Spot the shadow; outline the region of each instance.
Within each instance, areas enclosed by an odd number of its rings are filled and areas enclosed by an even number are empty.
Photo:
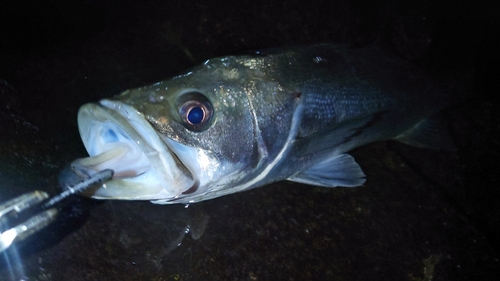
[[[18,268],[23,266],[22,261],[31,256],[47,250],[53,247],[65,238],[79,229],[88,221],[91,209],[99,205],[104,203],[104,201],[98,201],[79,196],[73,196],[66,199],[62,204],[57,206],[58,214],[55,220],[43,229],[22,241],[12,244],[3,254],[3,259],[0,260],[0,269],[7,268]]]

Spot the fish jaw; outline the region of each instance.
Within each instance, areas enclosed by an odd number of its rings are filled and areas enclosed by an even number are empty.
[[[98,104],[94,103],[83,105],[80,109],[78,115],[78,125],[81,137],[90,157],[76,160],[72,164],[73,171],[82,176],[89,176],[103,169],[111,169],[115,171],[113,179],[87,194],[93,198],[101,199],[140,200],[174,199],[179,195],[197,185],[197,179],[193,178],[193,174],[183,165],[140,112],[131,106],[118,101],[101,100]]]

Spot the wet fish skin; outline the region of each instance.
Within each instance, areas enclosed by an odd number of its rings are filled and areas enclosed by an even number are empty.
[[[418,133],[407,134],[419,123],[418,131],[428,128],[426,120],[449,104],[449,97],[438,82],[427,75],[425,71],[396,57],[381,47],[353,48],[343,45],[318,45],[314,46],[270,49],[242,55],[210,59],[186,73],[152,85],[126,91],[112,100],[104,100],[97,104],[84,105],[80,110],[78,121],[82,139],[91,157],[74,163],[74,168],[85,175],[108,167],[115,170],[116,179],[89,194],[96,198],[136,200],[152,200],[157,203],[187,203],[201,201],[283,180],[289,180],[323,186],[357,186],[365,183],[364,174],[353,158],[345,153],[354,148],[375,141],[397,138],[403,140]],[[190,122],[190,112],[195,106],[200,113],[201,121]],[[115,162],[106,155],[131,156],[132,160]],[[141,162],[136,169],[132,164]],[[123,154],[122,151],[137,151]]]

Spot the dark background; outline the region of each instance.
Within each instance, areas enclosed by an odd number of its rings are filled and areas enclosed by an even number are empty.
[[[86,155],[76,127],[76,112],[81,104],[117,94],[124,90],[161,80],[212,57],[260,48],[319,43],[347,43],[354,46],[383,45],[400,57],[429,69],[430,73],[448,73],[462,83],[461,77],[473,74],[476,80],[468,86],[469,99],[445,110],[458,150],[452,153],[429,151],[392,142],[375,143],[355,150],[353,154],[369,179],[364,187],[328,189],[285,182],[197,204],[186,209],[182,206],[159,206],[144,202],[102,202],[76,197],[62,209],[58,221],[35,237],[8,250],[0,262],[0,280],[380,280],[495,280],[500,274],[500,245],[498,160],[500,155],[498,86],[499,34],[498,10],[488,1],[346,1],[144,1],[18,1],[0,5],[0,202],[36,188],[56,194],[58,173],[72,160]],[[201,217],[210,219],[205,232],[198,240],[186,236],[182,245],[170,251],[187,224],[191,224]]]

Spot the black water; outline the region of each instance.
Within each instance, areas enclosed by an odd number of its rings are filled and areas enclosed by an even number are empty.
[[[471,99],[445,111],[458,151],[451,153],[441,153],[415,148],[392,142],[377,143],[355,150],[353,154],[369,179],[363,187],[329,189],[284,182],[190,206],[160,206],[142,202],[97,201],[75,196],[61,211],[58,220],[38,235],[3,254],[0,260],[0,280],[432,280],[498,280],[500,242],[498,165],[499,147],[499,103],[494,97],[499,86],[494,74],[498,66],[498,12],[485,4],[437,1],[245,1],[216,3],[187,1],[91,1],[18,2],[0,8],[0,202],[37,188],[56,195],[59,172],[72,160],[86,155],[76,127],[76,112],[81,104],[117,94],[124,90],[164,79],[210,57],[257,48],[325,42],[348,43],[355,45],[384,44],[401,56],[439,72],[457,74],[475,72],[477,81],[470,87]],[[181,246],[172,248],[172,243],[199,214],[210,218],[204,234],[197,240],[186,234]]]

